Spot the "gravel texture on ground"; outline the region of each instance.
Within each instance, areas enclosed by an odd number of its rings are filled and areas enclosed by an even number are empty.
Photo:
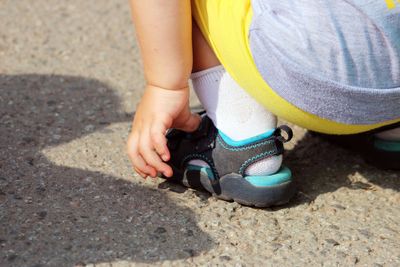
[[[217,200],[205,193],[186,189],[160,180],[143,180],[135,175],[126,156],[124,147],[133,113],[144,84],[127,1],[117,0],[58,1],[52,0],[0,0],[0,266],[118,266],[149,265],[176,266],[199,265],[214,266],[400,266],[400,173],[379,170],[364,163],[359,155],[328,143],[293,125],[296,139],[289,144],[285,162],[294,172],[300,191],[289,205],[268,209],[257,209]],[[199,105],[194,97],[193,106]]]

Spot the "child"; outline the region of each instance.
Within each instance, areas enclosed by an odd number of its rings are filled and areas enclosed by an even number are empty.
[[[390,168],[400,168],[400,128],[397,124],[400,120],[400,9],[389,0],[318,1],[216,0],[146,0],[131,0],[134,22],[142,55],[147,85],[142,99],[137,108],[128,143],[128,152],[136,172],[143,177],[156,177],[158,172],[171,179],[192,187],[201,187],[223,199],[234,200],[243,204],[263,207],[287,202],[294,193],[290,170],[282,165],[283,143],[291,139],[291,130],[286,126],[277,127],[277,116],[311,130],[327,134],[353,134],[378,130],[359,136],[368,139],[368,151],[373,161],[379,162]],[[206,111],[206,117],[190,113],[188,78]],[[177,128],[168,133],[166,138],[165,133],[169,128]]]

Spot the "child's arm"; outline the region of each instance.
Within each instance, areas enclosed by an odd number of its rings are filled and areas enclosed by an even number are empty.
[[[189,98],[188,81],[192,68],[192,24],[190,0],[131,0],[131,4],[134,22],[143,60],[145,76],[147,83],[143,98],[137,108],[128,142],[128,152],[135,169],[143,177],[150,176],[155,177],[158,171],[167,176],[172,176],[172,169],[162,161],[167,161],[170,155],[166,145],[165,133],[168,128],[174,127],[189,131],[195,130],[198,126],[200,120],[198,116],[191,114],[189,108]]]

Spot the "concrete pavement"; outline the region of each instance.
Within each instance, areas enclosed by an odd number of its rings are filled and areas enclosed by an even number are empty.
[[[299,184],[300,192],[288,206],[270,209],[256,209],[214,199],[207,194],[190,190],[158,180],[143,181],[132,172],[124,147],[133,112],[142,92],[143,79],[127,1],[117,0],[60,1],[50,0],[22,1],[2,0],[0,4],[0,256],[0,266],[125,266],[148,265],[179,266],[198,265],[215,266],[400,266],[400,173],[378,170],[364,163],[358,155],[329,144],[294,125],[295,140],[290,143],[285,162],[292,170]],[[193,106],[198,105],[197,100],[193,97]]]

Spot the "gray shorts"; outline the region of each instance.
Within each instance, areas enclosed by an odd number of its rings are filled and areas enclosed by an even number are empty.
[[[267,0],[252,0],[254,15],[249,35],[251,50],[256,64],[265,81],[282,97],[297,107],[320,117],[347,124],[372,124],[400,118],[400,2],[396,8],[389,9],[384,0],[317,0],[313,1],[301,0],[283,0],[279,1]]]

